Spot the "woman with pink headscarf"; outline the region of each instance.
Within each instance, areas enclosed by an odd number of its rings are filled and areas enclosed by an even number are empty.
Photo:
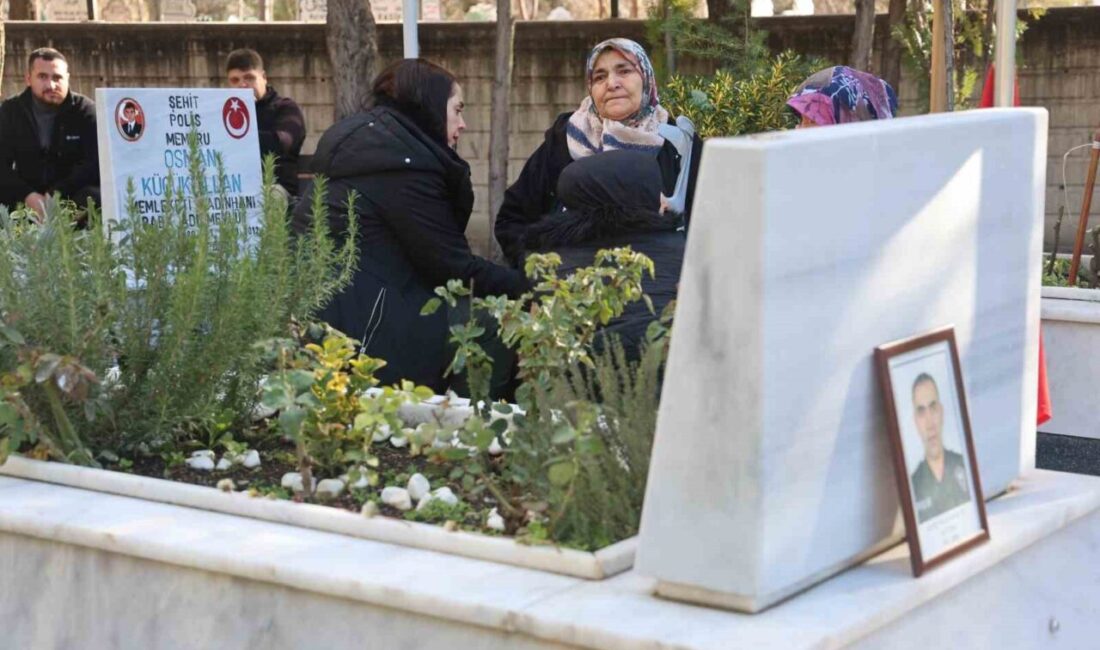
[[[894,89],[885,81],[873,75],[844,66],[835,66],[820,71],[812,75],[801,84],[787,102],[787,106],[801,117],[800,127],[823,126],[879,119],[889,119],[896,116],[898,104]]]

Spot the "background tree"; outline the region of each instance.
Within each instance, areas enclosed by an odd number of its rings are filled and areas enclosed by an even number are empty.
[[[896,35],[899,30],[903,30],[905,25],[907,4],[906,0],[890,0],[888,12],[888,27],[882,59],[882,76],[896,91],[900,91],[902,56],[902,43]]]
[[[497,0],[497,14],[494,77],[492,84],[491,103],[489,166],[489,249],[491,258],[499,261],[503,257],[494,234],[496,217],[502,203],[508,180],[507,164],[509,153],[509,106],[514,56],[514,26],[511,13],[511,0]]]
[[[849,66],[859,70],[866,71],[870,70],[874,33],[875,11],[874,0],[855,0],[855,28],[853,36],[851,56]]]
[[[327,0],[326,43],[332,70],[331,79],[334,90],[334,119],[338,120],[362,109],[369,98],[371,84],[375,76],[378,57],[376,25],[369,0]]]

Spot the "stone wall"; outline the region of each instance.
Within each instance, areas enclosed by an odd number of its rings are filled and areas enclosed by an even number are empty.
[[[70,57],[74,90],[91,95],[98,86],[146,86],[209,87],[222,83],[224,55],[236,47],[254,47],[265,57],[269,80],[283,93],[297,99],[305,112],[309,134],[303,151],[312,152],[320,135],[332,121],[332,92],[323,25],[286,23],[254,24],[191,23],[104,24],[8,22],[3,91],[5,96],[21,90],[24,57],[35,47],[52,44]],[[1053,221],[1061,201],[1061,155],[1072,145],[1087,142],[1100,117],[1100,8],[1054,9],[1026,32],[1020,44],[1022,103],[1047,107],[1051,112],[1047,207],[1048,223]],[[621,35],[645,41],[644,22],[625,20],[595,22],[530,22],[517,24],[514,82],[510,174],[515,178],[528,154],[542,141],[543,132],[557,113],[574,108],[583,97],[583,64],[588,48],[604,38]],[[420,37],[423,55],[451,69],[462,81],[466,93],[468,130],[459,151],[471,164],[478,197],[468,233],[475,248],[484,250],[487,240],[488,129],[494,24],[422,24]],[[852,16],[760,18],[773,49],[790,48],[834,62],[844,62],[850,44]],[[1070,158],[1068,213],[1075,214],[1079,208],[1087,149]],[[384,57],[401,56],[400,25],[380,25],[380,48]],[[900,90],[904,111],[913,112],[917,88],[905,79]],[[885,16],[878,16],[876,51],[880,51],[885,32]],[[1073,229],[1073,219],[1062,228],[1063,248]],[[691,61],[690,70],[703,71],[707,66]]]

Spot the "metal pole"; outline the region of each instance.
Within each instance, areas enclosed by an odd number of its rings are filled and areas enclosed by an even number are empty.
[[[1017,16],[1015,0],[996,0],[996,32],[994,56],[995,71],[994,76],[994,105],[998,107],[1010,107],[1014,105],[1015,75],[1016,25]]]
[[[933,0],[932,7],[932,31],[930,85],[929,108],[931,113],[948,111],[946,90],[948,86],[946,64],[945,47],[946,43],[945,28],[944,4],[952,0]]]
[[[403,0],[403,33],[404,55],[405,59],[412,59],[419,58],[418,24],[419,14],[419,0]]]

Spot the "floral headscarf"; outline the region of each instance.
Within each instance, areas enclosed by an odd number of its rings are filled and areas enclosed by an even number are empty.
[[[844,66],[837,66],[822,70],[812,75],[803,82],[787,102],[789,107],[801,116],[805,116],[820,126],[879,119],[895,118],[898,104],[894,89],[885,81],[873,75]]]
[[[598,58],[608,50],[614,50],[635,66],[642,78],[642,91],[641,106],[635,114],[621,121],[603,118],[598,114],[590,93],[569,119],[567,127],[568,148],[572,158],[576,160],[605,150],[630,149],[656,152],[664,145],[664,139],[658,134],[658,126],[668,121],[668,113],[659,103],[657,88],[653,67],[643,47],[630,39],[615,38],[601,42],[590,53],[586,68],[586,84],[591,87],[593,69]]]

